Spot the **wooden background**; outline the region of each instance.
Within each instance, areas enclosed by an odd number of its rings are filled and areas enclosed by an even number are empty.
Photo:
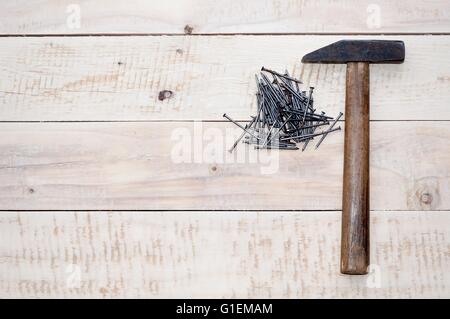
[[[69,297],[176,297],[277,298],[450,297],[450,1],[248,0],[87,1],[26,0],[1,2],[0,20],[0,298]],[[316,106],[334,116],[344,107],[345,65],[301,65],[302,55],[336,40],[348,38],[397,39],[405,41],[407,58],[403,65],[377,65],[371,67],[371,253],[372,271],[369,276],[351,277],[339,274],[340,223],[343,133],[331,135],[318,151],[280,153],[278,173],[264,176],[259,164],[207,162],[177,164],[172,160],[173,132],[180,129],[192,134],[199,120],[205,128],[227,132],[231,125],[222,121],[224,111],[242,121],[255,112],[254,75],[262,65],[301,77],[307,86],[315,86]],[[161,102],[158,97],[162,90],[174,91],[171,97]],[[80,28],[72,21],[79,8]]]

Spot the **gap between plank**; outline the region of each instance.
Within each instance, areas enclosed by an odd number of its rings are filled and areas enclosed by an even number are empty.
[[[203,213],[212,212],[210,213],[218,212],[216,213],[223,212],[238,213],[242,212],[255,213],[268,213],[272,212],[289,213],[305,213],[312,212],[310,213],[325,212],[342,212],[342,210],[334,209],[325,209],[321,210],[319,209],[297,210],[287,210],[267,209],[263,210],[249,209],[243,209],[239,210],[233,209],[214,210],[210,209],[209,210],[189,209],[159,209],[155,210],[149,209],[137,209],[133,210],[121,209],[66,209],[62,210],[52,209],[27,210],[21,209],[23,210],[0,210],[0,213],[27,212],[128,212],[132,213],[137,212],[147,212],[151,213],[160,212],[171,212],[175,213],[184,212],[193,212]],[[420,210],[402,209],[398,210],[390,209],[377,209],[375,210],[370,210],[370,212],[442,212],[450,212],[450,210],[446,209]]]
[[[25,121],[13,120],[11,121],[0,121],[0,124],[14,123],[21,124],[31,123],[29,124],[38,123],[192,123],[196,122],[209,123],[230,123],[226,120],[27,120]],[[419,120],[410,119],[406,120],[370,120],[370,122],[450,122],[450,120]],[[240,122],[245,123],[250,121],[248,120],[236,119],[235,122]],[[340,120],[337,122],[345,123],[345,119],[344,120]]]
[[[423,33],[417,32],[412,33],[404,32],[383,32],[379,33],[363,32],[350,32],[346,33],[338,32],[307,32],[291,33],[287,32],[285,33],[196,33],[192,34],[178,33],[84,33],[62,34],[0,34],[0,38],[13,37],[116,37],[139,36],[147,36],[151,37],[156,36],[187,36],[185,37],[208,36],[335,36],[339,35],[346,36],[449,36],[450,32],[427,32]]]

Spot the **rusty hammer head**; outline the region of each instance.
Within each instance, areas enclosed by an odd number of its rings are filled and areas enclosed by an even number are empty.
[[[302,63],[329,63],[336,64],[352,62],[383,63],[403,63],[405,56],[405,49],[403,41],[381,40],[341,40],[312,52],[306,55],[302,58]]]

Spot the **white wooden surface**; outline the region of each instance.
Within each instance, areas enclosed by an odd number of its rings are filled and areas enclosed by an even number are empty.
[[[3,123],[0,127],[0,179],[4,181],[0,186],[0,210],[172,210],[336,210],[341,209],[343,144],[343,133],[339,132],[329,136],[318,151],[313,147],[305,152],[281,152],[257,159],[256,154],[265,154],[240,144],[236,151],[248,157],[230,156],[227,151],[239,134],[231,124],[217,122],[201,124],[156,122],[156,123]],[[450,210],[450,122],[408,122],[371,122],[371,208],[377,210]],[[177,155],[181,145],[191,146],[185,163]],[[196,153],[195,146],[199,142],[204,146]]]
[[[305,81],[304,89],[308,90],[309,85],[315,86],[316,105],[328,113],[335,115],[344,108],[345,78],[345,65],[303,65],[299,62],[304,54],[345,37],[341,36],[197,36],[193,37],[177,36],[156,36],[152,37],[81,37],[3,38],[0,53],[0,67],[2,74],[0,85],[0,118],[5,121],[78,120],[84,121],[107,120],[220,120],[224,111],[239,119],[247,119],[256,112],[254,77],[262,65],[279,70],[286,70]],[[402,36],[380,37],[374,38],[401,39],[405,41],[407,56],[406,63],[398,65],[375,65],[371,67],[371,120],[450,120],[450,62],[449,58],[450,42],[447,36]],[[158,95],[161,90],[171,90],[175,94],[169,99],[159,102]]]
[[[372,273],[368,276],[351,277],[338,274],[339,256],[340,212],[310,212],[288,213],[275,212],[253,213],[189,213],[77,212],[4,213],[0,215],[0,289],[2,297],[84,297],[251,298],[313,298],[338,297],[349,298],[448,297],[450,293],[449,281],[450,253],[450,211],[442,212],[374,212],[372,216]]]
[[[450,297],[450,105],[450,2],[446,0],[426,1],[278,0],[169,0],[162,2],[138,0],[119,1],[19,0],[0,4],[0,238],[0,298],[68,297],[72,298],[163,297],[293,298],[338,297],[351,298]],[[403,65],[379,65],[371,67],[371,235],[373,272],[369,276],[351,277],[338,274],[343,133],[331,135],[318,151],[280,153],[277,175],[261,175],[261,165],[203,160],[199,163],[175,164],[171,155],[175,143],[170,136],[180,128],[192,135],[195,120],[205,121],[203,133],[216,129],[220,134],[233,127],[220,118],[225,112],[242,121],[255,111],[253,77],[262,65],[290,72],[315,87],[316,105],[333,116],[344,108],[345,65],[301,65],[300,56],[331,42],[347,38],[404,39],[407,57]],[[158,95],[161,90],[173,90],[173,97],[159,102]],[[80,5],[80,28],[74,28],[77,8],[69,4]]]
[[[193,33],[292,33],[315,32],[348,33],[379,33],[396,32],[415,33],[419,32],[430,33],[450,32],[450,5],[448,0],[415,0],[411,1],[369,0],[282,0],[214,0],[167,0],[163,1],[143,0],[98,0],[94,1],[84,0],[18,0],[1,2],[2,18],[0,22],[0,34],[64,34],[115,33],[184,33],[187,24]],[[79,28],[73,19],[78,13],[81,18]]]

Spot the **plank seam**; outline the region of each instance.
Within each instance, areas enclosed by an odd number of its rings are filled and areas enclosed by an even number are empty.
[[[101,210],[83,209],[70,209],[62,210],[42,209],[38,210],[26,209],[20,210],[0,210],[0,213],[14,213],[33,212],[37,213],[44,212],[113,212],[125,212],[132,213],[147,212],[151,213],[158,212],[170,213],[185,212],[211,213],[218,212],[225,212],[238,213],[242,212],[255,213],[268,213],[272,212],[289,213],[311,212],[312,213],[340,212],[343,210],[335,209],[326,209],[322,210],[318,209],[296,210],[284,210],[270,209],[264,210],[242,209],[240,210],[234,209],[214,210],[210,209],[206,210],[190,209],[158,209],[154,210],[150,209],[138,209],[134,210],[120,209],[105,209]],[[403,210],[378,209],[370,210],[370,212],[421,212],[425,213],[434,212],[449,212],[449,209],[418,210],[405,209]]]
[[[209,120],[211,119],[204,120],[201,119],[197,120],[32,120],[18,121],[20,120],[6,121],[0,121],[0,124],[6,124],[10,123],[14,124],[39,123],[192,123],[196,122],[209,123],[227,123],[230,121],[222,120]],[[445,122],[450,122],[450,120],[416,120],[412,119],[400,120],[370,120],[370,122]],[[237,119],[234,121],[244,123],[249,122],[249,120]],[[340,120],[337,122],[345,123],[345,120]]]
[[[450,32],[427,32],[423,33],[417,32],[384,32],[380,33],[362,32],[353,32],[344,33],[340,32],[336,33],[332,32],[296,32],[292,33],[197,33],[193,34],[177,33],[84,33],[62,34],[0,34],[0,38],[19,37],[17,38],[24,37],[115,37],[140,36],[144,37],[146,36],[150,37],[163,36],[175,36],[196,37],[203,36],[207,37],[220,36],[336,36],[340,35],[345,36],[449,36]]]

